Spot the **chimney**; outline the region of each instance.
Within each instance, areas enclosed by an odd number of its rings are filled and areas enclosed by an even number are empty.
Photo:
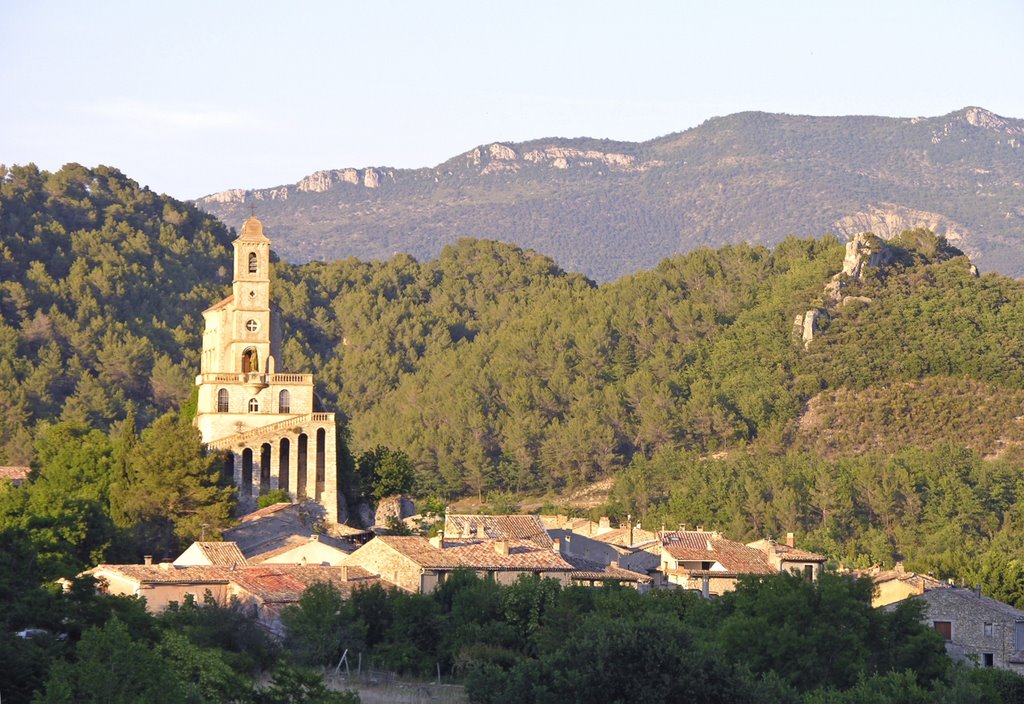
[[[151,555],[144,555],[143,558],[144,562],[142,563],[147,566],[151,566],[152,564],[153,556]]]
[[[472,537],[471,526],[472,521],[466,521],[463,525],[461,536],[463,538],[468,538]]]
[[[313,542],[319,542],[319,535],[317,534],[311,534],[309,539]]]
[[[610,525],[610,518],[607,516],[601,516],[599,519],[599,529],[603,531],[610,530],[611,526]]]
[[[300,562],[301,566],[303,566],[303,567],[307,565],[307,560],[306,556],[302,556]]]
[[[339,565],[338,567],[340,579],[343,581],[349,581],[348,565]]]
[[[161,570],[168,571],[173,569],[172,563],[168,561],[163,561],[165,562],[161,562],[159,566]]]
[[[559,539],[554,539],[552,547],[554,553],[561,554],[561,544]]]
[[[712,543],[710,539],[706,539],[706,548],[708,552],[712,552],[713,551],[713,547]]]
[[[432,546],[437,549],[444,549],[443,539],[443,535],[439,532],[438,534],[430,538],[429,541]]]
[[[896,561],[894,569],[897,574],[904,574],[905,570],[903,561]]]
[[[506,556],[509,554],[509,550],[508,543],[503,540],[498,540],[494,542],[494,548],[496,553],[500,555]]]
[[[795,545],[794,532],[787,532],[786,537],[786,545],[792,549]]]

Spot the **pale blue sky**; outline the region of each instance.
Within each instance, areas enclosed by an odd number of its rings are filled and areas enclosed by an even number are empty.
[[[557,136],[585,136],[639,141],[692,127],[713,116],[748,110],[809,114],[941,115],[974,104],[1008,117],[1024,117],[1024,2],[1017,0],[900,2],[896,0],[850,2],[765,0],[722,2],[485,2],[197,2],[0,0],[0,164],[34,162],[50,171],[69,161],[112,165],[155,190],[185,199],[235,187],[265,187],[293,182],[317,169],[369,166],[430,167],[479,144]]]

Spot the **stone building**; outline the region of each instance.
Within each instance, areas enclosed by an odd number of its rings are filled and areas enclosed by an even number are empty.
[[[233,294],[203,311],[204,328],[200,375],[195,379],[199,389],[196,423],[209,450],[224,452],[228,469],[239,492],[239,505],[244,512],[256,508],[256,497],[275,489],[284,489],[295,499],[310,498],[322,504],[328,523],[340,522],[343,510],[339,489],[335,416],[318,408],[311,374],[294,374],[277,371],[276,364],[280,356],[282,334],[278,315],[270,300],[270,243],[259,220],[250,216],[234,243]]]
[[[1003,668],[1024,675],[1024,611],[982,595],[978,589],[950,588],[929,589],[908,599],[926,603],[926,622],[944,638],[947,652],[953,659],[973,661],[979,666]],[[896,603],[882,608],[891,609],[896,608]]]
[[[700,589],[705,596],[722,594],[734,590],[738,580],[745,576],[771,575],[784,572],[801,576],[816,581],[822,570],[826,557],[795,548],[792,534],[788,534],[786,544],[780,544],[772,540],[760,540],[746,545],[724,538],[718,531],[692,530],[664,531],[659,532],[661,552],[661,569],[668,583],[689,589]]]

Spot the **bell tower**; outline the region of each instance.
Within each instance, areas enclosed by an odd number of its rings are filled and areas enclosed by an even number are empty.
[[[281,343],[281,328],[270,301],[270,243],[259,220],[253,217],[247,219],[234,243],[232,294],[203,311],[204,325],[201,370],[197,377],[198,395],[195,423],[209,449],[225,453],[226,470],[231,472],[238,490],[241,510],[255,510],[258,496],[281,488],[297,499],[312,499],[323,504],[328,522],[337,522],[344,512],[344,503],[339,492],[335,414],[315,410],[312,374],[283,373],[274,367]]]
[[[264,235],[261,222],[253,216],[245,221],[240,236],[233,241],[234,256],[233,295],[235,307],[231,328],[231,341],[228,352],[231,362],[228,370],[238,373],[267,372],[270,358],[274,352],[271,348],[270,269],[270,240]]]

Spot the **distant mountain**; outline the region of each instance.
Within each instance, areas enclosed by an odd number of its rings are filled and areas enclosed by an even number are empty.
[[[742,242],[773,244],[790,234],[819,236],[829,231],[844,238],[865,230],[886,237],[908,228],[927,227],[965,251],[983,269],[1024,276],[1024,120],[1004,118],[974,106],[942,117],[918,118],[795,116],[750,112],[710,119],[699,127],[642,143],[586,139],[544,139],[518,144],[493,143],[476,148],[433,168],[410,170],[375,168],[319,171],[294,184],[259,190],[231,190],[198,199],[198,206],[229,224],[240,224],[251,206],[274,234],[276,251],[293,262],[348,257],[384,259],[405,251],[422,260],[436,257],[444,245],[466,236],[510,242],[554,257],[563,266],[603,281],[651,267],[666,256],[700,247]]]

